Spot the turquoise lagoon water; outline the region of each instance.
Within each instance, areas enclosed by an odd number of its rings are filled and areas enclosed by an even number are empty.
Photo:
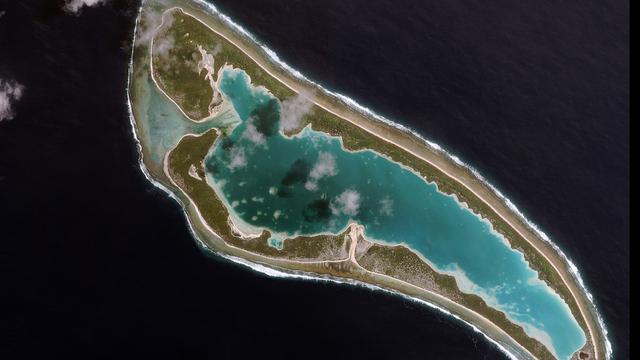
[[[411,171],[371,151],[349,152],[342,147],[340,140],[307,128],[294,138],[286,138],[279,132],[280,102],[262,88],[252,86],[243,70],[224,68],[218,86],[232,104],[241,120],[228,137],[216,143],[206,159],[207,172],[237,217],[250,227],[267,228],[282,238],[295,235],[339,232],[352,220],[364,225],[366,237],[391,244],[404,243],[419,253],[441,272],[452,274],[463,291],[481,296],[492,306],[505,312],[510,319],[523,326],[528,334],[542,341],[561,359],[568,358],[585,343],[585,335],[571,314],[567,305],[547,286],[537,278],[537,273],[529,268],[521,253],[512,250],[491,228],[490,224],[471,213],[452,197],[438,192],[436,186],[428,183]],[[278,247],[279,242],[274,239],[271,244]]]
[[[162,162],[166,153],[177,144],[180,138],[186,134],[200,134],[213,127],[220,127],[240,121],[231,106],[223,108],[215,118],[198,123],[193,122],[185,117],[175,104],[170,101],[157,87],[149,75],[142,84],[140,95],[141,108],[147,111],[135,120],[142,125],[144,131],[139,134],[144,144],[150,147],[151,161],[158,166],[162,166]]]

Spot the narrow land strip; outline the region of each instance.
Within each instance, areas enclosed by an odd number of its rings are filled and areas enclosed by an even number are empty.
[[[576,302],[579,308],[581,317],[585,320],[591,342],[594,347],[596,357],[601,358],[601,350],[599,340],[594,338],[593,323],[593,316],[588,309],[588,300],[584,299],[572,275],[568,273],[567,266],[557,252],[524,225],[522,220],[510,210],[496,194],[466,169],[462,169],[442,154],[426,148],[424,143],[413,135],[401,132],[396,129],[392,129],[376,120],[371,119],[351,109],[345,109],[337,100],[326,94],[322,93],[312,99],[317,106],[341,119],[345,120],[366,132],[395,146],[428,163],[457,183],[468,190],[479,199],[488,205],[492,211],[510,226],[519,235],[538,251],[560,276],[565,286],[569,289],[571,296]],[[218,30],[204,20],[192,13],[186,13],[195,18],[215,33],[222,37],[235,46],[253,61],[264,71],[296,94],[301,91],[308,93],[308,88],[313,86],[291,77],[289,73],[284,73],[268,61],[263,59],[264,54],[251,48],[251,44],[245,44],[246,40],[240,38],[236,41],[229,40],[233,33],[226,35],[222,32],[229,30],[222,27]],[[355,248],[349,247],[349,259],[355,259]],[[202,216],[196,206],[198,217]],[[197,7],[192,10],[198,11]]]
[[[437,155],[431,151],[429,153],[421,152],[401,141],[391,138],[384,128],[366,126],[371,122],[363,123],[361,116],[354,116],[353,112],[338,108],[333,104],[324,101],[319,97],[315,96],[310,99],[322,109],[354,125],[372,135],[395,146],[428,163],[457,183],[465,188],[486,204],[496,214],[504,221],[520,236],[524,239],[540,253],[559,275],[578,305],[581,317],[586,324],[589,339],[595,340],[593,318],[586,308],[587,304],[573,277],[567,270],[565,264],[561,269],[559,265],[562,261],[558,254],[540,239],[529,231],[523,231],[521,221],[516,222],[511,210],[504,206],[501,200],[496,201],[495,195],[490,199],[486,190],[480,188],[484,185],[477,179],[469,180],[465,177],[461,177],[459,171],[455,171],[456,167],[443,166],[442,159],[435,161],[438,156],[442,158],[442,154]],[[295,93],[307,90],[301,88],[300,84],[271,70],[264,65],[262,59],[253,54],[244,47],[242,43],[235,41],[214,28],[192,13],[186,11],[180,7],[167,9],[167,11],[178,9],[195,18],[214,32],[238,48],[266,72]],[[600,354],[599,341],[590,341],[593,345],[595,354]],[[498,202],[503,206],[497,207]],[[426,143],[421,145],[426,148]]]

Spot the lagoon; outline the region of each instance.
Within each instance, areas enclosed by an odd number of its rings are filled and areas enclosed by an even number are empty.
[[[425,182],[419,175],[372,151],[349,152],[342,147],[340,139],[306,128],[293,138],[285,137],[279,130],[281,103],[265,89],[252,86],[243,70],[226,67],[220,73],[218,88],[233,106],[239,122],[228,135],[216,143],[205,160],[208,176],[215,183],[218,194],[229,206],[231,211],[246,227],[269,229],[278,240],[304,235],[323,233],[337,234],[352,220],[362,224],[368,239],[391,244],[405,244],[419,254],[436,270],[453,275],[462,291],[479,295],[491,306],[504,312],[513,321],[522,326],[529,335],[539,340],[561,359],[568,358],[585,343],[585,335],[565,303],[529,267],[521,253],[511,249],[502,237],[493,231],[489,223],[479,218],[452,197],[439,192],[436,185]]]

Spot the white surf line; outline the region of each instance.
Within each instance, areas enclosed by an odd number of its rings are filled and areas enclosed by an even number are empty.
[[[381,273],[369,270],[361,266],[355,257],[355,253],[357,245],[358,236],[362,236],[363,240],[372,241],[364,236],[364,226],[354,222],[350,224],[351,230],[349,235],[352,240],[350,244],[349,259],[353,266],[364,272],[373,276],[379,276],[391,281],[395,281],[410,287],[429,294],[448,303],[457,306],[486,321],[489,325],[503,334],[508,338],[513,340],[516,344],[533,358],[537,358],[531,352],[519,343],[509,334],[487,318],[473,310],[446,297],[435,292],[435,291],[412,284],[404,280],[400,279]],[[424,300],[411,297],[396,290],[391,291],[396,292],[403,295],[403,297],[419,301],[434,307],[439,307]],[[466,323],[472,327],[476,331],[482,333],[485,337],[490,338],[473,325],[463,320]],[[460,320],[460,318],[447,310],[446,313]],[[375,287],[379,287],[385,290],[384,288],[374,284]],[[539,341],[539,340],[527,334],[533,339]],[[490,340],[494,343],[498,343],[494,340]],[[514,354],[508,353],[510,357]],[[505,313],[498,309],[498,312]]]
[[[493,339],[483,332],[473,324],[463,319],[444,308],[422,299],[412,297],[395,290],[389,289],[369,283],[347,278],[342,278],[334,277],[330,275],[305,272],[301,271],[289,272],[277,269],[260,263],[256,263],[245,259],[220,252],[209,247],[207,243],[202,240],[194,229],[185,207],[181,200],[170,190],[161,183],[155,180],[148,171],[143,161],[143,155],[142,146],[136,131],[135,121],[130,100],[129,90],[127,87],[127,104],[130,114],[129,118],[133,136],[135,140],[139,155],[138,160],[139,168],[146,179],[154,186],[166,193],[169,197],[177,202],[183,209],[191,235],[194,238],[201,248],[211,253],[271,277],[286,278],[332,282],[338,284],[342,284],[359,286],[376,291],[380,291],[401,297],[421,304],[437,310],[467,325],[497,347],[502,352],[508,357],[513,360],[519,360],[517,357],[504,347],[504,345]],[[211,229],[207,229],[215,236],[229,246],[224,240]],[[129,69],[133,69],[132,62]]]
[[[204,134],[186,134],[181,137],[176,145],[166,153],[163,163],[163,171],[171,183],[182,192],[192,205],[200,222],[204,225],[205,229],[222,241],[227,246],[236,250],[241,253],[248,253],[261,259],[266,262],[271,261],[302,265],[315,264],[338,263],[351,262],[353,266],[364,272],[373,276],[380,276],[391,281],[399,282],[402,285],[424,292],[448,304],[452,304],[466,310],[472,315],[482,319],[492,328],[503,334],[533,358],[537,358],[531,352],[515,340],[505,331],[496,325],[486,317],[467,307],[453,301],[431,290],[417,286],[406,281],[383,274],[368,270],[362,267],[355,258],[355,247],[358,235],[362,235],[365,240],[367,240],[362,231],[362,226],[352,221],[347,227],[352,227],[350,236],[355,236],[355,241],[352,240],[353,258],[351,256],[351,248],[350,254],[346,259],[313,261],[301,261],[288,259],[276,258],[253,252],[228,243],[225,239],[212,229],[202,215],[197,205],[191,197],[179,186],[175,182],[168,172],[168,156],[177,146],[184,137],[200,137],[204,135]],[[401,294],[403,297],[417,301],[438,309],[455,318],[462,321],[484,336],[503,350],[511,357],[514,355],[510,353],[496,341],[492,339],[481,331],[475,326],[449,311],[440,308],[440,307],[425,300],[411,297],[396,290],[390,290],[380,286],[351,279],[349,279],[356,282],[371,285],[375,287],[392,293]],[[186,214],[188,211],[180,199],[164,186],[160,185],[161,188],[170,194],[172,198],[178,202],[182,207]],[[210,251],[213,251],[209,246],[196,235],[200,244]],[[221,132],[217,129],[212,129],[219,134]],[[229,255],[222,255],[228,258],[233,257]],[[190,218],[187,214],[187,221],[190,222]],[[250,264],[255,264],[250,261],[244,260]],[[304,273],[310,273],[305,270]]]
[[[179,139],[177,144],[166,153],[163,162],[163,171],[173,186],[174,185],[189,201],[192,204],[201,223],[205,226],[206,230],[210,232],[225,243],[225,245],[242,252],[246,252],[263,258],[268,260],[286,262],[284,263],[305,264],[339,263],[349,261],[348,257],[343,259],[329,260],[312,260],[306,261],[289,259],[277,258],[261,254],[238,247],[225,241],[224,238],[212,229],[202,215],[196,203],[191,196],[188,195],[174,180],[170,175],[168,168],[168,158],[170,154],[178,145],[183,138],[188,137],[193,137],[195,138],[203,136],[206,132],[201,134],[185,134]],[[215,190],[207,183],[207,186],[209,186],[215,194]],[[214,128],[214,129],[218,134],[219,130]],[[187,211],[185,206],[183,206],[184,210]],[[173,199],[177,199],[174,195]],[[239,234],[243,234],[240,230]]]
[[[424,292],[448,304],[459,307],[466,310],[473,316],[483,319],[486,324],[510,339],[533,359],[537,359],[531,352],[519,343],[505,331],[496,325],[486,317],[431,290],[423,288],[399,279],[383,274],[371,271],[364,268],[354,258],[352,262],[350,257],[338,260],[302,261],[287,259],[275,258],[237,247],[227,242],[210,227],[200,212],[198,207],[191,197],[184,192],[180,187],[176,185],[172,178],[166,174],[170,180],[187,198],[192,204],[198,218],[208,231],[223,241],[225,245],[236,250],[241,253],[248,253],[266,262],[268,264],[256,263],[252,261],[226,254],[214,251],[203,241],[198,239],[208,250],[249,267],[255,270],[257,266],[265,267],[282,273],[288,272],[272,268],[279,266],[270,264],[268,260],[297,265],[336,263],[344,263],[348,261],[354,266],[360,270],[372,276],[379,276],[393,282],[398,282],[402,285]],[[494,343],[512,359],[517,358],[495,340],[491,338],[469,322],[452,313],[451,311],[443,309],[439,306],[422,299],[412,297],[397,290],[393,290],[374,284],[364,282],[349,278],[338,277],[344,281],[331,280],[338,283],[364,284],[367,287],[371,287],[395,294],[399,294],[408,299],[422,303],[439,310],[465,323]],[[307,275],[307,279],[318,279],[335,278],[330,275],[319,276]],[[358,233],[358,225],[354,223],[352,225],[356,234]],[[318,274],[306,271],[301,272],[305,274]],[[172,197],[180,203],[182,202],[178,198]],[[188,210],[183,205],[183,211],[188,212]],[[187,136],[202,136],[188,134]],[[266,274],[266,272],[257,270]]]
[[[364,226],[354,222],[349,224],[351,230],[349,234],[351,240],[349,252],[349,261],[358,269],[373,276],[380,276],[384,278],[399,282],[404,285],[423,291],[436,296],[437,298],[444,299],[448,302],[458,306],[487,321],[487,323],[495,329],[497,329],[515,342],[520,348],[525,350],[532,358],[536,358],[532,353],[501,328],[484,316],[469,308],[429,289],[412,284],[407,281],[374,271],[369,270],[361,266],[358,262],[355,256],[355,253],[359,236],[362,236],[363,239],[370,242],[376,242],[364,236]],[[522,327],[523,331],[525,327],[510,319],[504,311],[497,309],[494,310],[504,314],[511,323]],[[524,333],[532,339],[537,341],[547,348],[549,348],[542,341],[526,333]],[[558,357],[553,351],[549,350],[554,356]],[[425,262],[433,268],[426,260]],[[485,337],[488,335],[482,333]],[[458,291],[463,292],[459,288]],[[434,271],[438,272],[435,268]],[[408,247],[410,251],[413,251]],[[476,331],[482,332],[476,329]]]
[[[190,232],[201,248],[229,260],[247,267],[271,277],[294,278],[308,280],[325,281],[340,284],[354,285],[364,287],[372,290],[385,292],[391,294],[413,301],[437,310],[467,325],[497,347],[502,352],[508,357],[513,360],[519,360],[516,356],[507,349],[504,345],[490,337],[470,322],[465,320],[441,306],[432,303],[426,300],[409,296],[396,290],[389,289],[369,283],[347,278],[338,278],[328,275],[318,276],[319,274],[303,272],[298,272],[302,274],[294,274],[280,270],[211,249],[198,235],[194,229],[185,207],[181,200],[170,190],[151,176],[144,163],[142,145],[136,130],[135,120],[130,99],[129,87],[127,87],[127,104],[130,114],[129,118],[132,131],[137,147],[139,155],[138,161],[140,170],[148,181],[153,185],[163,191],[171,198],[181,205],[186,216]],[[133,72],[133,53],[134,49],[132,47],[132,55],[129,68],[128,83],[130,83]],[[210,231],[228,246],[226,242],[211,229],[207,229]],[[138,22],[134,28],[134,41]],[[525,352],[530,353],[527,349],[521,347]],[[142,9],[142,5],[139,10],[138,17]],[[427,289],[422,290],[430,293]],[[198,214],[200,218],[202,214]],[[203,223],[207,226],[206,222]],[[469,310],[465,307],[462,308]]]
[[[425,300],[409,296],[396,290],[386,288],[369,283],[349,278],[342,278],[329,275],[323,275],[299,271],[285,271],[261,264],[252,262],[245,259],[217,252],[212,252],[228,260],[263,274],[269,277],[319,281],[335,283],[341,285],[356,286],[368,289],[374,291],[378,291],[401,297],[404,299],[412,301],[436,310],[459,321],[468,326],[475,332],[480,334],[487,340],[494,345],[511,360],[520,360],[513,353],[506,349],[504,345],[485,334],[478,327],[454,314],[441,306],[432,303]]]
[[[504,217],[488,202],[479,194],[456,178],[451,174],[422,156],[417,154],[411,150],[390,140],[339,114],[312,100],[315,105],[336,116],[364,130],[370,134],[382,140],[392,144],[406,151],[416,157],[428,163],[470,191],[480,199],[487,205],[503,220],[508,224],[523,238],[541,254],[560,276],[566,286],[574,298],[589,331],[596,358],[598,355],[598,345],[594,336],[594,332],[590,324],[585,315],[586,311],[580,301],[577,301],[577,296],[563,274],[542,250],[524,235],[508,220]],[[275,75],[267,69],[243,49],[235,42],[231,40],[202,21],[198,17],[179,7],[173,7],[164,11],[166,12],[175,9],[179,9],[189,15],[220,36],[235,46],[267,73],[294,92],[298,94],[300,92]]]
[[[319,265],[329,263],[342,263],[349,262],[358,269],[363,272],[372,276],[379,276],[391,281],[399,282],[400,284],[426,293],[449,304],[452,304],[466,310],[472,315],[482,319],[492,328],[503,334],[533,358],[537,358],[531,352],[519,343],[505,331],[496,325],[486,317],[463,305],[455,302],[431,290],[417,286],[406,281],[366,269],[359,264],[355,258],[355,246],[357,242],[358,235],[362,235],[363,239],[367,240],[363,232],[363,226],[352,221],[347,227],[351,227],[351,232],[349,236],[354,236],[355,240],[350,245],[350,255],[344,259],[332,260],[304,261],[280,258],[276,258],[240,248],[227,242],[210,227],[202,215],[197,205],[189,195],[180,187],[176,184],[169,174],[166,159],[173,148],[166,155],[164,163],[164,171],[171,183],[185,195],[192,205],[200,222],[204,225],[206,230],[224,242],[225,245],[242,253],[249,253],[267,262],[268,265],[260,264],[267,267],[274,266],[278,266],[269,264],[268,260],[297,265],[311,265],[315,264]],[[511,357],[516,358],[505,349],[496,341],[492,339],[470,323],[453,314],[449,311],[445,311],[438,306],[425,300],[411,297],[396,290],[390,290],[378,285],[362,282],[349,278],[341,278],[351,280],[360,283],[371,285],[375,287],[392,293],[401,294],[403,297],[429,305],[431,307],[436,308],[457,319],[462,321],[487,338]],[[185,137],[199,137],[204,134],[185,134],[178,142],[178,143]],[[203,241],[198,239],[201,244],[210,251],[213,250]],[[243,259],[247,263],[244,265],[256,263]],[[181,202],[180,198],[173,197],[176,201]],[[223,254],[227,259],[233,256]],[[304,271],[305,274],[316,274]],[[188,212],[185,206],[183,206],[184,211]],[[310,276],[312,278],[322,278]],[[188,221],[191,219],[187,216]]]
[[[403,126],[392,122],[383,118],[358,104],[355,101],[340,94],[333,93],[325,89],[321,86],[303,77],[288,66],[284,63],[281,63],[275,54],[269,51],[269,49],[262,46],[261,48],[269,55],[273,58],[272,59],[286,70],[297,73],[299,75],[294,75],[314,85],[330,95],[336,96],[341,100],[351,104],[356,108],[357,112],[365,112],[376,119],[401,130],[410,132],[421,140],[427,145],[432,147],[439,151],[443,151],[444,155],[449,156],[456,164],[463,166],[469,170],[481,180],[486,185],[495,192],[498,197],[506,203],[507,207],[519,215],[522,221],[532,229],[539,234],[540,237],[547,242],[568,262],[570,266],[571,274],[576,277],[580,285],[591,301],[600,327],[603,331],[606,350],[606,357],[610,358],[612,351],[611,344],[606,336],[608,333],[603,319],[598,312],[597,309],[593,303],[593,298],[586,288],[576,267],[549,238],[527,219],[524,216],[511,202],[494,187],[490,184],[474,169],[463,163],[456,157],[442,150],[440,146],[427,140]],[[219,15],[228,23],[238,28],[239,26],[234,23],[223,14],[219,13],[215,7],[211,9],[212,4],[204,3],[205,6]],[[597,345],[593,342],[595,351],[597,349]],[[247,35],[246,31],[240,31],[246,35]],[[130,71],[132,67],[132,59],[130,66]],[[135,137],[135,128],[133,132]],[[141,171],[146,172],[144,168]],[[148,178],[147,174],[144,175]],[[245,29],[239,28],[241,30]]]
[[[365,114],[375,119],[404,132],[410,133],[419,139],[426,145],[443,154],[455,163],[467,169],[494,193],[510,210],[514,212],[525,225],[553,248],[570,266],[569,271],[576,280],[582,291],[586,294],[595,315],[598,325],[602,331],[606,358],[610,359],[613,352],[612,345],[607,337],[608,333],[604,320],[599,312],[592,295],[587,288],[577,267],[551,239],[521,212],[510,199],[505,196],[494,186],[490,183],[474,168],[464,163],[456,156],[448,152],[436,143],[428,140],[414,130],[386,118],[361,105],[354,100],[344,95],[329,90],[304,76],[298,71],[280,59],[275,52],[259,42],[255,37],[216,8],[213,4],[200,0],[193,0],[210,13],[217,16],[235,31],[248,38],[265,52],[270,61],[274,63],[294,77],[318,88],[326,94],[332,96],[354,108],[361,115]]]

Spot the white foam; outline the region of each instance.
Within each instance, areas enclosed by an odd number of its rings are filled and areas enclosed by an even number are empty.
[[[456,155],[450,153],[438,144],[425,138],[418,132],[401,124],[394,122],[364,106],[360,105],[356,100],[344,95],[327,89],[321,85],[304,76],[298,71],[280,59],[276,53],[263,44],[253,35],[226,15],[219,11],[216,6],[203,0],[193,0],[221,19],[234,30],[256,43],[273,62],[292,75],[318,88],[323,92],[340,100],[352,108],[362,113],[402,131],[410,133],[418,138],[431,148],[445,155],[455,163],[471,171],[475,176],[492,190],[506,205],[512,211],[532,230],[553,248],[569,265],[570,272],[588,298],[595,314],[604,337],[606,358],[611,359],[613,352],[612,344],[608,338],[608,331],[604,321],[595,303],[593,296],[586,286],[580,273],[575,265],[555,243],[535,224],[524,216],[515,204],[484,178],[476,169],[460,160]],[[151,179],[142,161],[142,147],[135,131],[135,126],[130,102],[129,87],[127,85],[127,100],[130,113],[130,121],[140,154],[139,162],[141,169],[147,178],[155,185],[167,192],[172,198],[177,199],[172,193],[161,184]],[[128,81],[129,85],[132,76],[134,47],[132,45],[132,54],[129,68]],[[134,41],[140,15],[144,2],[138,11],[133,37]],[[503,349],[500,345],[486,336],[491,341]],[[469,324],[477,331],[478,329]]]
[[[218,255],[229,260],[271,277],[278,278],[300,279],[300,280],[329,282],[339,284],[353,285],[400,296],[406,299],[425,305],[457,320],[472,328],[476,332],[482,335],[490,342],[494,344],[497,348],[509,358],[513,360],[517,360],[519,358],[507,349],[504,345],[496,341],[485,334],[474,325],[466,321],[442,307],[421,299],[411,297],[401,293],[378,286],[350,279],[337,278],[330,276],[325,276],[297,271],[285,271],[249,261],[242,258],[215,252]],[[212,250],[205,248],[210,252]]]
[[[413,134],[426,144],[433,149],[442,153],[451,159],[455,163],[468,169],[480,180],[492,190],[507,206],[511,210],[530,228],[545,241],[551,245],[570,266],[570,273],[575,277],[584,293],[586,294],[595,312],[600,326],[605,337],[606,355],[609,360],[612,354],[612,346],[607,336],[608,332],[603,319],[595,304],[593,296],[587,288],[577,268],[574,264],[557,245],[553,243],[546,233],[543,232],[538,226],[528,219],[525,216],[512,201],[505,196],[494,186],[489,183],[476,169],[460,160],[458,157],[448,152],[438,144],[425,138],[416,131],[398,123],[394,122],[364,106],[361,105],[353,99],[344,95],[329,90],[306,77],[279,58],[275,52],[259,42],[253,35],[239,25],[234,22],[227,16],[223,14],[213,5],[201,0],[194,0],[200,3],[218,15],[228,24],[233,28],[258,44],[269,57],[272,61],[297,78],[305,81],[319,88],[324,92],[341,100],[348,105],[364,114],[374,118],[400,130]]]

